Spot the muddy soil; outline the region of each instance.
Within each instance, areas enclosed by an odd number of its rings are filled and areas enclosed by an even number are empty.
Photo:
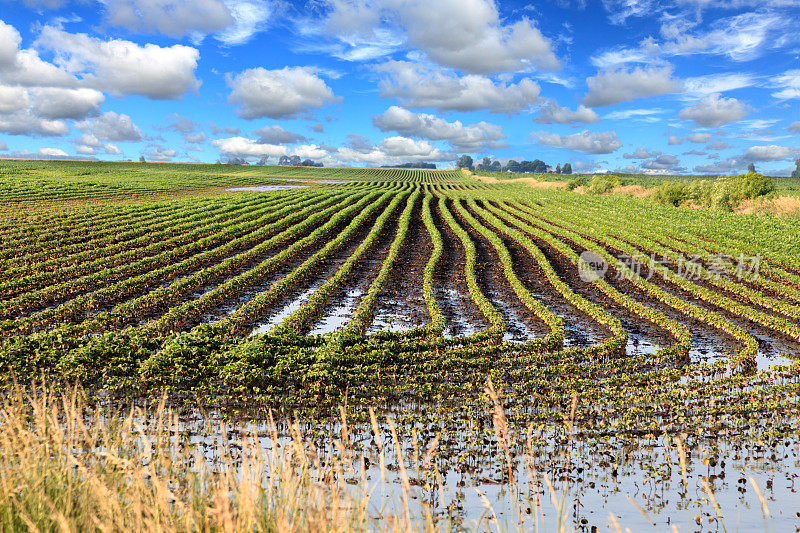
[[[445,320],[444,336],[451,337],[471,334],[489,328],[488,322],[470,296],[464,273],[465,263],[465,253],[459,239],[442,218],[436,204],[432,209],[434,223],[441,233],[443,244],[443,249],[439,264],[434,275],[434,293]]]
[[[213,309],[205,312],[200,319],[194,321],[194,325],[201,323],[211,323],[221,319],[237,309],[248,300],[265,291],[276,281],[286,276],[321,249],[348,225],[349,220],[345,220],[330,231],[325,238],[317,240],[297,253],[290,259],[283,263],[253,286],[231,297],[223,304],[217,306]],[[272,313],[282,308],[285,302],[292,299],[293,294],[304,290],[308,284],[313,284],[322,278],[322,283],[327,279],[326,272],[339,265],[346,260],[365,237],[378,215],[377,210],[354,234],[351,238],[347,241],[316,269],[313,270],[291,290],[281,298],[265,312],[265,317],[269,317]]]
[[[643,264],[640,275],[683,300],[721,315],[746,331],[759,342],[759,350],[756,362],[759,368],[766,368],[771,365],[788,363],[790,356],[800,355],[800,344],[787,336],[734,314],[714,304],[704,301],[674,284],[665,280],[657,274],[651,274],[647,266]],[[639,293],[636,298],[646,304],[687,325],[694,335],[692,349],[690,353],[692,362],[706,362],[728,357],[741,349],[740,343],[727,334],[690,317],[684,316],[659,302]],[[630,257],[612,246],[604,244],[596,239],[589,239],[605,247],[613,255],[628,258]],[[631,283],[627,282],[626,292],[633,292]],[[724,290],[720,293],[730,297]],[[608,281],[609,274],[605,277]],[[580,235],[588,239],[586,235]],[[611,279],[619,276],[615,275]]]
[[[550,331],[546,324],[537,317],[520,301],[506,278],[500,258],[492,244],[481,235],[450,205],[451,210],[459,225],[466,230],[475,244],[476,250],[476,276],[479,286],[492,304],[499,310],[503,317],[506,325],[506,332],[504,336],[504,341],[511,342],[522,342],[546,336]]]
[[[330,333],[346,325],[360,304],[362,297],[368,290],[370,286],[379,273],[388,255],[390,247],[396,236],[398,229],[399,218],[406,203],[401,203],[394,210],[388,219],[376,242],[365,253],[355,265],[339,289],[335,291],[327,305],[322,309],[317,319],[309,324],[308,333],[313,335]]]
[[[568,283],[575,292],[588,300],[605,309],[619,319],[629,335],[629,348],[638,353],[642,351],[652,352],[652,347],[665,347],[670,345],[673,341],[669,333],[651,324],[643,324],[643,320],[603,293],[592,284],[581,279],[578,269],[556,249],[543,240],[517,226],[517,229],[527,234],[542,251],[561,279]],[[520,212],[509,206],[497,205],[502,209],[520,221]],[[579,255],[584,250],[573,243],[567,242]]]
[[[423,296],[423,282],[425,267],[433,250],[433,243],[422,220],[422,198],[413,209],[409,228],[397,259],[384,288],[377,300],[372,323],[368,329],[368,334],[383,330],[398,331],[408,330],[425,325],[430,319]]]

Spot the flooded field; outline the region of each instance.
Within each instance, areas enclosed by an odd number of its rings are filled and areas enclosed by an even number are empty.
[[[381,520],[384,512],[433,524],[432,529],[616,530],[615,522],[634,531],[792,530],[800,526],[796,493],[800,372],[800,266],[772,245],[792,231],[780,221],[760,221],[760,236],[742,240],[719,236],[743,223],[733,215],[713,214],[713,224],[693,224],[694,240],[687,239],[683,212],[622,197],[597,198],[560,191],[480,182],[460,172],[398,170],[350,171],[338,169],[279,173],[226,189],[230,194],[156,202],[148,210],[132,205],[65,210],[52,225],[45,214],[14,219],[2,232],[4,280],[0,284],[0,361],[7,370],[6,398],[10,414],[21,383],[47,383],[54,398],[78,385],[103,414],[163,399],[175,416],[167,439],[179,450],[200,454],[185,465],[191,475],[224,466],[233,478],[256,475],[252,491],[271,485],[278,463],[260,463],[258,474],[245,470],[252,456],[291,456],[279,464],[283,483],[301,482],[328,508],[364,509],[363,520]],[[735,258],[759,249],[762,275],[747,274]],[[151,414],[139,414],[141,427],[156,430]],[[44,441],[30,433],[26,447]],[[57,229],[37,238],[48,224]]]

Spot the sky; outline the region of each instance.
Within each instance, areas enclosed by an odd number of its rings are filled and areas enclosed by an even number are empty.
[[[375,166],[424,161],[451,168],[460,154],[506,160],[542,160],[553,166],[570,161],[575,172],[607,171],[682,174],[723,174],[744,172],[750,162],[767,175],[789,175],[800,152],[800,0],[555,0],[531,2],[476,0],[314,0],[307,2],[265,0],[0,0],[0,157],[126,159],[171,162],[214,162],[238,158],[275,163],[284,155],[312,159],[327,166]]]

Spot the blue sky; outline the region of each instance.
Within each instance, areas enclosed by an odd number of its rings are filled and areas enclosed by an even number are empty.
[[[551,164],[571,162],[575,170],[680,173],[727,173],[743,171],[750,162],[767,174],[788,175],[800,153],[800,0],[566,0],[494,3],[490,0],[322,0],[300,3],[273,0],[0,0],[0,157],[82,157],[212,162],[237,157],[276,162],[281,155],[296,155],[332,165],[371,166],[430,160],[445,169],[462,153],[501,159],[541,159]]]

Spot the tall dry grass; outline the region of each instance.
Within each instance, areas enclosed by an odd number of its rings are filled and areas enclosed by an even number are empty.
[[[0,414],[0,531],[123,531],[140,532],[199,531],[338,531],[366,529],[370,524],[364,499],[353,497],[344,487],[341,463],[322,466],[313,449],[305,445],[299,432],[288,446],[267,450],[258,444],[259,435],[253,433],[237,442],[222,440],[211,459],[187,444],[179,418],[162,404],[151,413],[131,409],[125,416],[108,416],[88,406],[78,391],[65,395],[36,392],[3,401]],[[387,529],[402,529],[402,522],[386,520]],[[220,426],[218,435],[225,437],[228,429]]]
[[[205,435],[187,435],[187,426],[163,403],[151,409],[134,408],[115,415],[88,403],[78,389],[64,395],[44,389],[18,392],[0,401],[0,531],[128,531],[132,532],[261,531],[435,531],[455,526],[442,516],[437,519],[414,492],[405,464],[427,479],[427,489],[445,490],[435,464],[438,437],[424,450],[414,438],[414,457],[403,458],[403,446],[390,419],[382,426],[371,411],[377,462],[369,472],[377,479],[368,480],[365,458],[352,447],[346,418],[342,410],[341,436],[330,444],[335,453],[324,458],[296,424],[291,426],[291,438],[280,438],[274,421],[270,420],[268,434],[234,432],[220,424]],[[517,523],[502,525],[505,530],[536,530],[542,504],[536,502],[517,502]],[[503,453],[508,460],[508,436],[502,409],[492,388],[487,390],[495,404],[495,421]],[[485,519],[466,526],[472,530],[495,530],[501,525],[485,497]],[[371,504],[371,494],[379,487],[396,492],[388,504]],[[219,437],[210,449],[191,445],[192,439]],[[386,461],[392,451],[399,470],[390,474]],[[523,462],[532,467],[532,456]],[[530,504],[531,514],[521,511]],[[388,426],[390,438],[382,438]],[[265,446],[264,441],[283,444]],[[389,478],[399,479],[399,484],[392,484]],[[553,501],[564,502],[553,493]]]
[[[279,531],[437,531],[454,529],[484,531],[572,531],[567,484],[558,492],[548,477],[537,470],[531,429],[527,435],[527,452],[516,457],[511,454],[509,427],[500,399],[490,380],[484,392],[491,405],[497,448],[506,471],[507,519],[499,520],[488,498],[478,492],[483,502],[482,519],[462,525],[434,512],[425,502],[424,494],[448,492],[435,465],[439,436],[423,448],[413,435],[409,457],[402,456],[404,447],[390,418],[381,424],[374,412],[370,411],[373,438],[372,463],[354,446],[344,407],[341,411],[341,434],[325,445],[334,453],[323,454],[302,432],[298,424],[289,425],[289,437],[280,437],[275,421],[270,418],[266,433],[232,431],[222,423],[202,429],[191,428],[163,403],[151,409],[134,408],[117,415],[88,403],[80,390],[59,394],[45,388],[18,390],[0,400],[0,531],[198,532]],[[684,491],[688,482],[682,443],[677,439]],[[725,529],[721,511],[708,484],[704,483],[717,518]],[[566,421],[571,443],[577,396]],[[768,506],[752,477],[765,519],[769,517]],[[390,491],[393,497],[376,504],[372,494]],[[643,509],[632,501],[649,523],[654,523]],[[611,514],[612,530],[623,531]],[[540,499],[540,486],[549,497]],[[568,472],[570,457],[568,443],[566,458]],[[204,438],[210,446],[196,446]],[[393,469],[386,462],[396,460]]]

